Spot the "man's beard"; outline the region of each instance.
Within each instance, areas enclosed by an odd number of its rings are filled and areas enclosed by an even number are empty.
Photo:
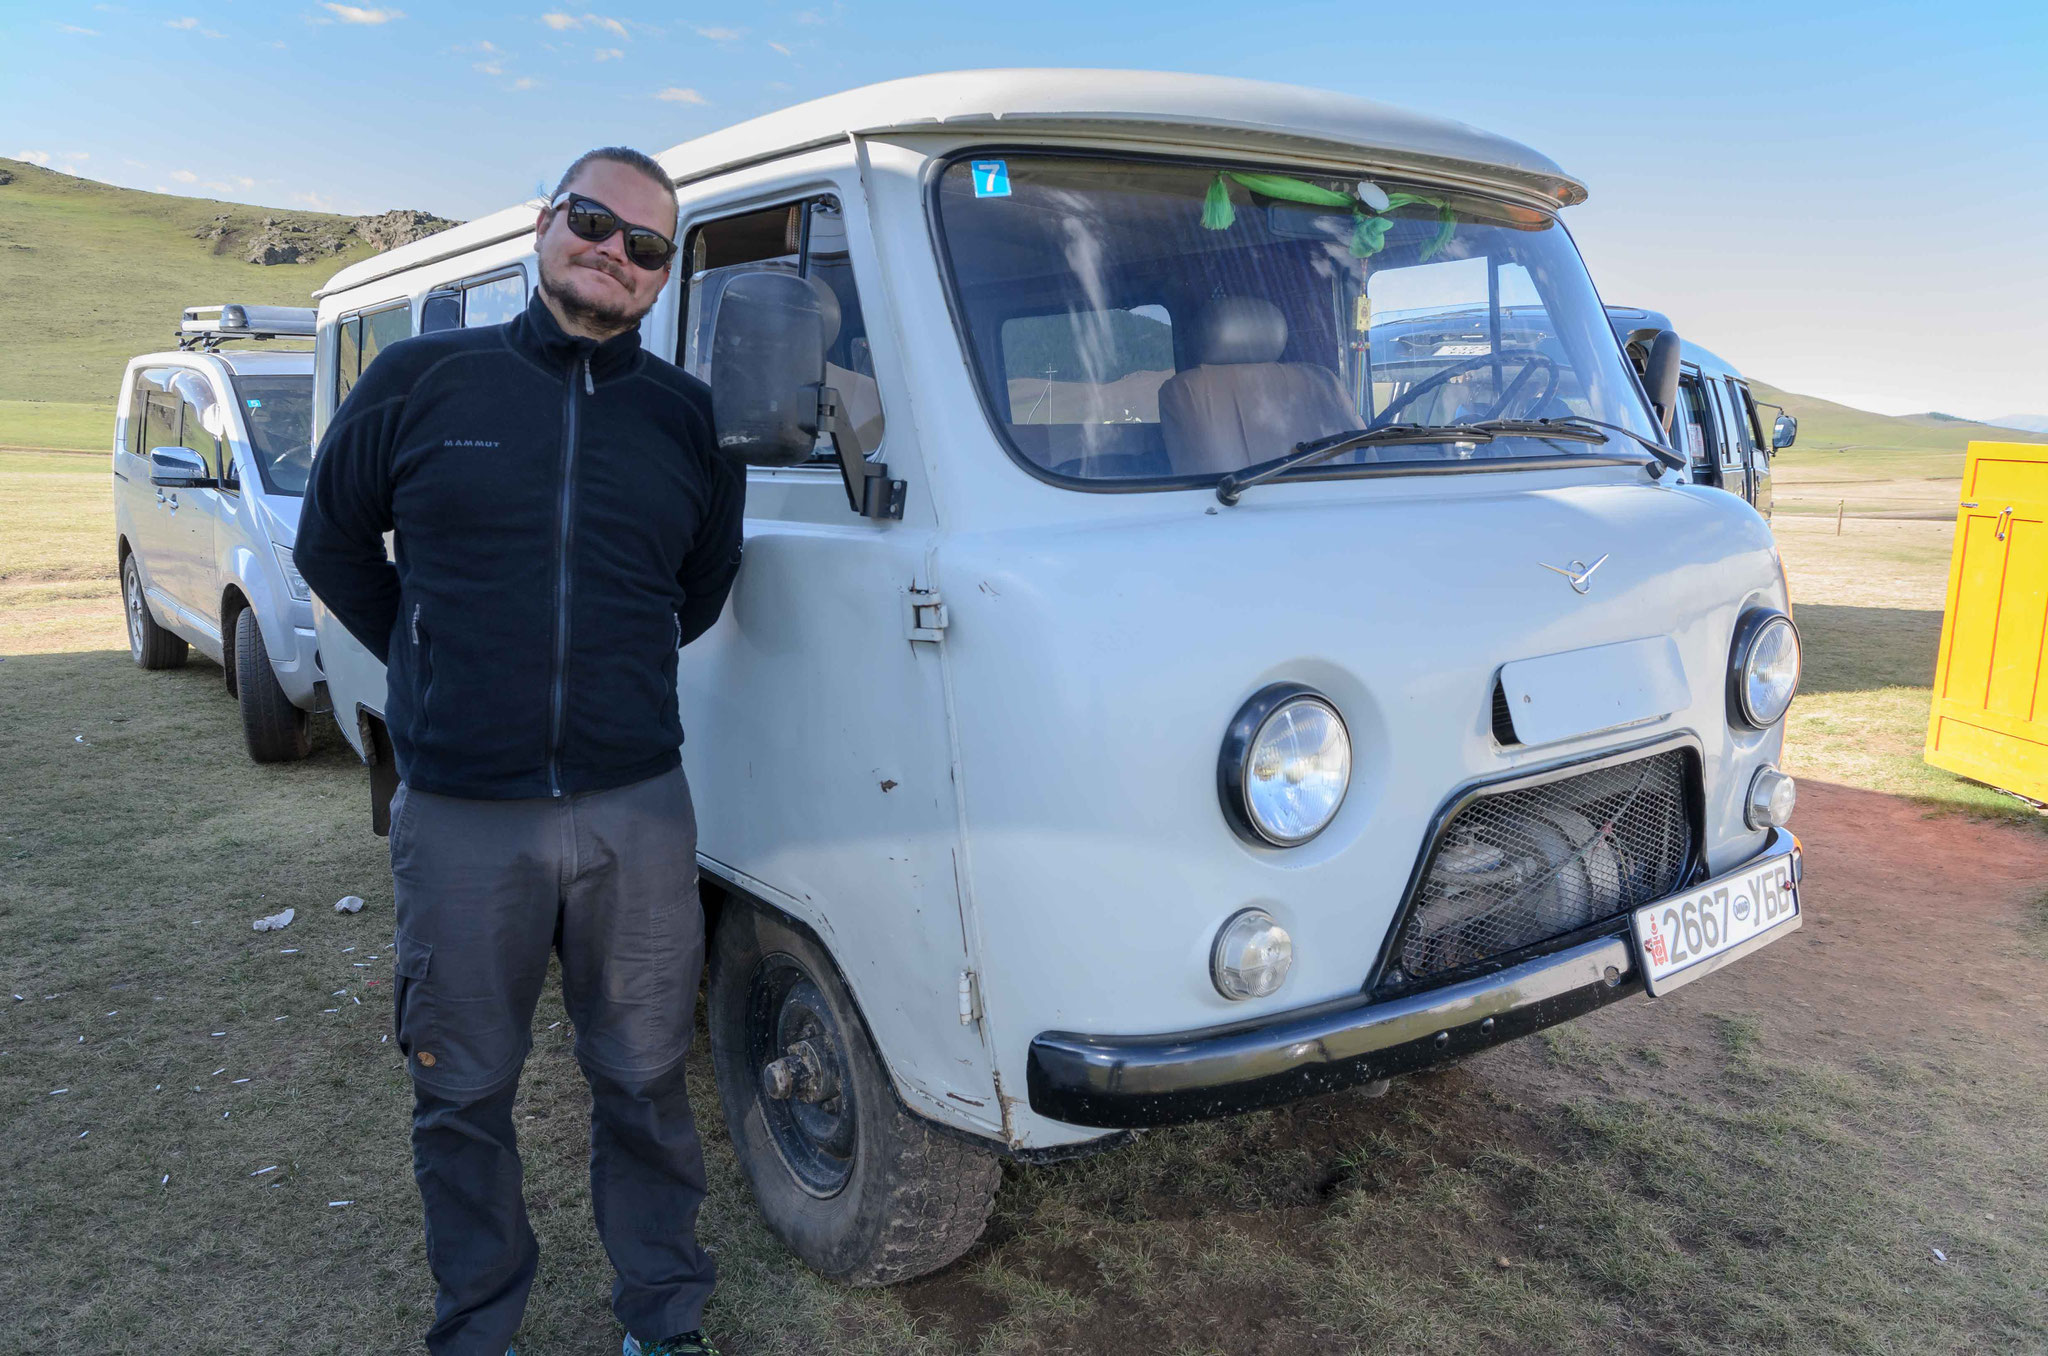
[[[540,286],[567,317],[592,329],[622,332],[637,323],[652,307],[653,299],[647,305],[636,309],[631,306],[591,302],[576,293],[543,259],[540,264]],[[584,265],[568,265],[567,268],[580,268]]]

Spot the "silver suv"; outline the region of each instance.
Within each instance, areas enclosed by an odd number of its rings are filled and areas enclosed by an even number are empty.
[[[129,361],[120,394],[112,465],[118,557],[132,658],[145,670],[183,666],[192,646],[222,665],[228,691],[237,698],[249,754],[259,763],[302,759],[310,750],[310,713],[327,708],[307,587],[294,566],[291,550],[310,467],[313,354],[309,347],[221,347],[228,342],[312,337],[315,312],[306,308],[219,305],[186,308],[176,351],[139,356]]]

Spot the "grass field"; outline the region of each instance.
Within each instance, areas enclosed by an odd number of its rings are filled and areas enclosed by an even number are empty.
[[[1941,820],[1888,795],[1809,785],[1813,922],[1794,938],[1657,1004],[1627,1003],[1369,1099],[1351,1094],[1146,1137],[1130,1147],[1060,1168],[1008,1169],[987,1239],[947,1273],[887,1292],[839,1291],[794,1264],[759,1224],[721,1131],[701,1037],[693,1073],[713,1185],[701,1228],[722,1269],[710,1322],[729,1356],[776,1353],[1395,1353],[2016,1352],[2048,1349],[2048,1012],[2048,906],[1935,904],[1951,921],[1920,933],[1850,912],[1868,842],[1849,833],[1978,843],[1979,876],[2005,881],[2048,863],[2039,839],[1954,813],[2022,814],[1941,773],[1912,774],[1902,750],[1924,716],[1943,525],[1800,522],[1782,530],[1812,678],[1792,717],[1790,761],[1802,775],[1915,796]],[[260,768],[246,761],[216,667],[143,674],[127,662],[113,577],[106,470],[96,458],[0,454],[15,490],[0,506],[0,967],[0,1103],[10,1108],[0,1153],[11,1239],[0,1259],[0,1352],[385,1353],[414,1349],[432,1300],[406,1143],[409,1087],[389,1033],[390,889],[383,842],[367,834],[363,777],[330,725],[308,762]],[[519,1349],[540,1354],[618,1350],[585,1175],[587,1101],[550,984],[517,1110],[542,1264]],[[301,916],[284,934],[253,934],[249,920],[291,904]],[[1945,871],[1930,889],[1982,885],[1966,871]],[[344,892],[370,901],[360,916],[330,910]]]

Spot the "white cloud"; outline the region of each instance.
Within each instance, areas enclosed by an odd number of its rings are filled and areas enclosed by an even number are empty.
[[[809,9],[799,12],[792,16],[795,22],[806,25],[819,25],[827,22],[821,12],[815,9]]]
[[[622,59],[625,54],[622,49],[614,48],[598,49],[595,54],[595,61],[602,62],[609,60]]]
[[[767,45],[770,49],[786,57],[793,57],[794,54],[790,48],[778,42],[769,42]]]
[[[198,181],[198,176],[189,170],[179,169],[171,172],[170,176],[173,180],[183,183],[190,184]]]
[[[499,54],[502,50],[493,43],[487,40],[482,40],[472,45],[469,50],[486,54]]]
[[[728,42],[735,41],[744,36],[743,31],[725,27],[712,26],[696,28],[698,35],[714,42]]]
[[[522,92],[534,89],[539,87],[540,82],[532,77],[522,77],[516,79],[507,89],[513,92]]]
[[[309,191],[292,195],[292,201],[304,204],[318,211],[327,212],[333,212],[337,210],[335,204],[331,201],[314,192]]]
[[[188,30],[197,28],[200,22],[198,18],[188,16],[165,22],[167,26],[176,29]]]
[[[492,76],[499,76],[504,74],[503,67],[498,62],[475,62],[473,68],[479,72]]]
[[[556,31],[564,31],[581,27],[581,21],[569,14],[558,12],[551,12],[541,15],[542,22],[550,28]]]
[[[144,162],[130,158],[124,158],[122,163],[127,166],[139,169],[147,169],[151,167]]]
[[[98,30],[92,29],[70,24],[60,24],[59,28],[61,32],[78,35],[91,36],[99,36]]]
[[[236,185],[246,190],[251,190],[256,186],[256,182],[252,177],[244,176],[237,176],[234,181]]]
[[[89,153],[80,151],[57,152],[58,159],[70,162],[80,162],[90,158]]]
[[[22,150],[17,152],[14,158],[26,162],[41,166],[47,166],[52,158],[49,152],[37,150]]]
[[[365,8],[347,4],[333,3],[329,0],[322,6],[343,22],[364,25],[379,25],[404,17],[403,11],[397,9]]]
[[[670,87],[659,92],[655,97],[662,101],[701,105],[709,102],[695,89],[679,87]]]
[[[592,14],[585,14],[582,19],[593,26],[605,30],[622,40],[629,39],[630,35],[624,23],[619,19]]]
[[[201,36],[217,39],[225,37],[225,34],[219,31],[210,29],[200,29]]]

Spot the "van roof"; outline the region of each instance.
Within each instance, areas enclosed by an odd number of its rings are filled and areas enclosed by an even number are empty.
[[[129,360],[129,368],[154,364],[175,365],[214,360],[222,361],[230,372],[237,375],[312,375],[315,355],[311,348],[273,348],[198,350],[180,350],[139,355]]]
[[[1065,134],[1134,141],[1172,141],[1228,153],[1289,152],[1378,160],[1389,167],[1513,188],[1560,207],[1584,201],[1587,190],[1548,158],[1520,143],[1459,123],[1344,94],[1254,80],[1157,72],[1083,69],[1011,69],[931,74],[879,83],[805,102],[707,134],[654,157],[679,185],[730,169],[858,137],[896,133]],[[342,269],[315,296],[331,295],[392,273],[513,237],[531,227],[537,198]]]

